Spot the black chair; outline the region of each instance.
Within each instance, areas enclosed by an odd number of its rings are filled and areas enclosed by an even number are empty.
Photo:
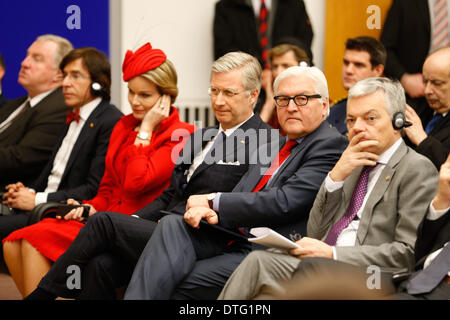
[[[56,202],[46,202],[48,203],[43,203],[36,206],[33,210],[29,212],[29,215],[27,225],[31,225],[36,223],[40,221],[45,218],[54,217],[52,218],[56,217],[57,208],[63,204]]]

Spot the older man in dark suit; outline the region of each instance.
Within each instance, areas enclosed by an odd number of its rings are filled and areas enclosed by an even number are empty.
[[[259,93],[261,68],[257,59],[243,52],[231,52],[216,60],[212,66],[210,90],[212,109],[220,125],[196,131],[187,142],[177,162],[171,177],[171,184],[159,197],[132,216],[109,212],[93,215],[68,249],[54,264],[49,272],[43,279],[36,290],[30,295],[28,299],[41,299],[52,298],[56,296],[73,297],[80,299],[112,299],[116,297],[114,289],[127,284],[131,276],[134,267],[143,249],[162,215],[161,210],[169,210],[176,213],[184,214],[187,200],[190,195],[208,193],[215,191],[225,192],[231,191],[248,169],[250,156],[257,145],[273,140],[279,141],[280,135],[252,112]],[[83,277],[81,290],[70,290],[66,287],[67,267],[75,263],[82,268]]]
[[[105,168],[105,157],[113,127],[123,114],[114,106],[109,103],[110,95],[110,65],[108,59],[104,54],[93,48],[81,48],[70,51],[63,59],[60,66],[64,79],[62,84],[66,105],[72,108],[72,113],[78,115],[77,119],[72,118],[67,120],[62,133],[59,137],[50,159],[37,180],[28,188],[20,182],[6,186],[8,192],[4,194],[3,201],[10,207],[20,212],[10,216],[0,216],[0,239],[4,238],[13,231],[25,226],[28,218],[27,212],[32,210],[36,205],[50,201],[56,202],[65,201],[70,198],[81,200],[90,199],[95,196]],[[100,90],[92,90],[92,83],[100,84]]]
[[[188,201],[184,218],[179,216],[167,216],[161,220],[140,258],[125,295],[125,299],[215,299],[230,275],[248,253],[251,247],[248,241],[237,241],[227,233],[218,232],[214,229],[200,224],[200,220],[204,219],[210,224],[232,229],[247,227],[269,226],[285,236],[293,238],[305,233],[308,214],[320,185],[328,172],[332,168],[347,145],[347,139],[341,135],[324,120],[329,111],[327,82],[322,72],[314,67],[291,67],[280,74],[274,82],[275,100],[277,104],[277,113],[280,125],[287,134],[288,139],[271,164],[269,169],[257,165],[251,168],[232,192],[221,192],[216,194],[192,196]],[[212,199],[212,204],[206,201]]]
[[[68,108],[64,103],[61,87],[62,81],[62,73],[58,67],[62,59],[72,48],[70,42],[58,36],[50,35],[45,35],[37,38],[28,49],[27,54],[22,63],[18,78],[18,82],[27,90],[29,95],[12,101],[0,109],[0,192],[7,184],[19,181],[28,184],[35,180],[49,159],[59,133],[63,126]]]
[[[425,97],[429,106],[426,111],[417,114],[412,107],[407,106],[406,115],[407,120],[413,125],[405,129],[405,133],[413,145],[416,151],[426,156],[433,162],[437,169],[444,163],[450,151],[450,118],[448,114],[450,107],[450,47],[446,47],[433,52],[426,60],[423,66],[422,74],[425,86]]]

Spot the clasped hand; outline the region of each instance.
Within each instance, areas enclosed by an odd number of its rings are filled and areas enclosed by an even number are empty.
[[[190,196],[186,204],[186,211],[184,215],[184,220],[191,226],[195,228],[199,228],[200,222],[203,218],[210,224],[218,224],[218,217],[216,212],[210,208],[207,199],[207,195],[194,195]]]
[[[3,195],[3,204],[7,205],[8,207],[22,210],[29,211],[33,210],[35,206],[35,201],[36,193],[27,187],[26,187],[20,182],[16,182],[18,183],[8,185],[4,188],[8,191]]]
[[[64,220],[73,220],[82,221],[85,219],[82,216],[84,210],[85,209],[81,207],[70,210],[64,217],[63,216]],[[77,201],[73,199],[68,199],[66,204],[73,205],[79,205],[81,204]],[[93,206],[89,205],[88,205],[90,208],[89,213],[89,217],[97,212],[95,208]],[[63,218],[59,216],[55,217],[58,219],[62,219]]]

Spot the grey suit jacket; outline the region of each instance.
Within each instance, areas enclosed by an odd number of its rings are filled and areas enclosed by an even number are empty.
[[[411,271],[414,266],[414,248],[418,227],[426,212],[429,204],[436,192],[438,183],[438,174],[433,164],[427,158],[407,147],[403,141],[383,170],[368,199],[362,214],[355,245],[346,247],[336,247],[337,259],[341,261],[361,266],[376,265],[385,270],[394,271],[407,268]],[[324,240],[334,223],[343,216],[349,204],[352,193],[363,167],[359,167],[344,182],[343,188],[330,193],[326,191],[325,184],[322,185],[311,211],[307,227],[308,237]]]

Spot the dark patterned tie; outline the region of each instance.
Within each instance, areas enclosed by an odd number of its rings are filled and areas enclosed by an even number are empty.
[[[438,255],[434,259],[429,266],[418,273],[415,277],[411,279],[407,285],[407,290],[409,294],[420,294],[427,293],[433,290],[444,279],[445,275],[449,272],[450,266],[450,245],[446,245]]]
[[[262,53],[261,58],[263,62],[263,65],[264,69],[269,69],[270,67],[268,63],[268,50],[269,52],[268,37],[267,33],[268,25],[268,11],[264,0],[261,0],[260,15],[259,13],[258,26],[259,26],[258,31],[261,49],[262,49]]]
[[[329,232],[324,242],[331,246],[335,246],[337,239],[340,234],[350,223],[355,217],[357,213],[361,207],[367,192],[368,181],[369,173],[375,166],[373,167],[364,167],[356,184],[348,207],[343,217],[336,222]]]

